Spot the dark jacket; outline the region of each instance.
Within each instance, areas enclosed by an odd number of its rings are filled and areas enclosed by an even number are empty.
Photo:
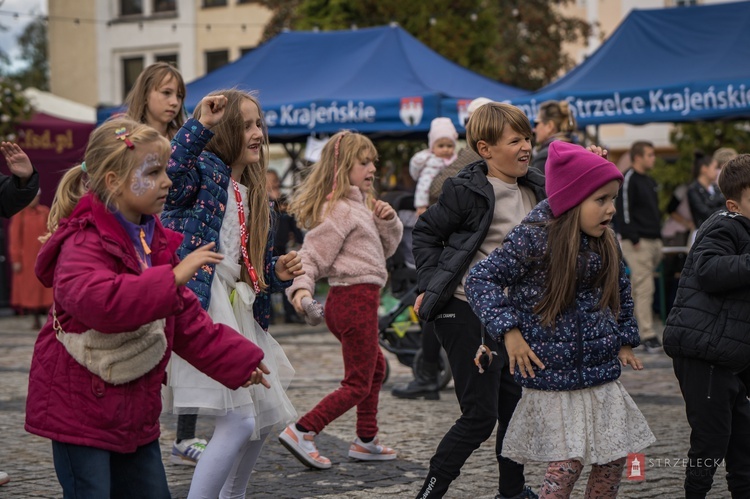
[[[548,138],[534,149],[532,153],[532,158],[529,167],[544,175],[546,162],[549,150],[549,145],[554,141],[558,140],[570,143],[572,141],[571,137],[564,133],[557,133]]]
[[[615,217],[615,228],[622,237],[637,245],[641,238],[648,239],[661,239],[661,216],[658,204],[658,185],[651,177],[639,173],[631,168],[625,173],[623,183],[616,201],[617,211]]]
[[[0,175],[0,217],[9,218],[19,212],[28,205],[36,196],[39,190],[39,174],[35,169],[25,186],[21,187],[20,183],[21,179],[15,175],[13,176]]]
[[[467,297],[473,309],[493,338],[499,340],[505,332],[517,327],[533,351],[545,365],[545,369],[536,371],[536,377],[523,378],[517,369],[514,380],[524,387],[543,390],[572,390],[596,386],[619,379],[621,370],[617,355],[623,345],[637,346],[639,342],[638,328],[634,318],[630,282],[625,273],[625,264],[620,260],[619,285],[621,310],[618,317],[608,308],[602,309],[598,306],[603,290],[595,284],[603,266],[601,256],[590,249],[588,236],[582,232],[577,262],[579,273],[575,297],[575,305],[565,310],[557,317],[553,326],[542,326],[539,315],[533,311],[544,295],[549,268],[545,264],[544,255],[546,251],[548,234],[546,223],[553,218],[547,200],[538,204],[519,225],[508,234],[502,246],[472,268],[465,284]]]
[[[172,151],[167,170],[172,184],[161,218],[164,226],[184,235],[183,241],[177,251],[178,257],[183,258],[196,249],[214,241],[219,251],[219,236],[228,199],[228,188],[231,176],[231,169],[213,153],[203,150],[213,136],[213,132],[203,127],[200,121],[190,118],[172,140]],[[258,295],[253,304],[254,318],[265,331],[269,327],[271,304],[270,297],[272,292],[282,290],[290,286],[293,280],[279,281],[274,270],[277,257],[273,257],[273,223],[268,235],[264,270],[265,281],[270,286]],[[199,269],[187,285],[197,296],[206,311],[210,303],[210,291],[215,268],[215,264],[208,264]]]
[[[692,246],[682,272],[675,301],[667,320],[663,338],[664,350],[671,357],[695,358],[725,367],[736,373],[750,367],[750,271],[750,220],[740,214],[723,211],[714,214],[702,225]]]
[[[714,193],[712,194],[701,184],[696,180],[689,185],[687,193],[689,206],[694,224],[696,228],[700,227],[712,214],[725,209],[726,200],[718,188],[714,186]]]
[[[493,218],[495,199],[493,187],[487,179],[487,164],[482,160],[471,164],[454,176],[447,179],[443,185],[443,191],[437,203],[431,206],[418,220],[413,231],[413,251],[418,274],[418,291],[425,294],[418,314],[425,320],[432,320],[451,298],[487,234]],[[547,197],[544,188],[544,177],[530,169],[526,176],[518,179],[519,185],[531,188],[538,202]]]

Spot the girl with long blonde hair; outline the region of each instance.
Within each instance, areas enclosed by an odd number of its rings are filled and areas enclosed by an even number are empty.
[[[326,426],[353,407],[357,407],[356,437],[349,448],[349,456],[356,459],[377,461],[395,459],[396,451],[378,443],[377,409],[379,392],[385,376],[385,360],[378,344],[377,310],[381,291],[387,277],[385,259],[394,253],[402,236],[403,226],[391,205],[374,198],[376,148],[366,136],[343,130],[334,135],[324,147],[320,161],[312,166],[309,174],[293,197],[289,210],[304,228],[309,229],[300,252],[303,259],[304,275],[297,277],[286,293],[298,313],[304,314],[303,300],[312,298],[316,281],[327,276],[330,288],[325,305],[325,318],[328,328],[342,344],[345,374],[340,387],[322,400],[298,421],[287,426],[278,438],[300,462],[312,469],[329,469],[332,462],[317,451],[314,439]]]
[[[203,245],[180,261],[175,254],[175,234],[163,228],[158,217],[172,183],[166,173],[171,144],[153,128],[122,116],[104,123],[91,134],[83,163],[70,169],[59,184],[49,218],[49,234],[37,258],[36,275],[45,286],[53,288],[54,303],[47,321],[37,337],[30,369],[25,430],[52,440],[52,456],[62,496],[86,498],[137,496],[166,499],[170,496],[159,443],[163,380],[172,351],[231,389],[266,382],[262,351],[227,325],[214,324],[185,284],[201,266],[219,264],[223,257],[213,250],[214,243]],[[203,118],[209,126],[217,116],[211,113]]]
[[[162,217],[166,226],[185,235],[177,254],[183,257],[207,242],[215,242],[219,252],[226,257],[217,265],[207,265],[200,269],[188,284],[215,321],[232,326],[261,347],[265,354],[264,360],[270,370],[270,390],[243,389],[230,391],[198,372],[177,356],[172,363],[169,380],[171,408],[176,414],[195,413],[217,416],[213,436],[197,464],[188,498],[243,497],[252,471],[267,436],[276,426],[282,427],[295,418],[296,413],[285,392],[294,371],[280,346],[267,331],[270,313],[270,292],[288,287],[293,278],[303,273],[300,258],[295,252],[272,258],[273,245],[266,182],[268,137],[259,102],[251,93],[231,89],[214,92],[206,97],[224,108],[222,119],[209,130],[201,125],[203,115],[210,107],[200,106],[175,137],[168,172],[173,183]]]

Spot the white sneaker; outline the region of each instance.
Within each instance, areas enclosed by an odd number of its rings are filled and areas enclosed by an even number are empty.
[[[8,473],[0,471],[0,486],[1,486],[9,482],[10,480]]]
[[[207,440],[195,438],[191,439],[185,439],[178,443],[176,441],[173,443],[172,452],[170,458],[170,463],[191,466],[196,466],[205,449],[207,444]]]
[[[279,441],[303,464],[313,469],[329,469],[331,466],[331,461],[325,457],[321,456],[316,447],[314,440],[316,434],[312,431],[304,433],[297,430],[293,422],[279,435]]]
[[[348,452],[349,457],[360,460],[371,461],[392,460],[397,458],[397,452],[393,449],[385,446],[379,445],[379,441],[376,436],[371,442],[365,443],[357,436],[350,446],[349,453]]]

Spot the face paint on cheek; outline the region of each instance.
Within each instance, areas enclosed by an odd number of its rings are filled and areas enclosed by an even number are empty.
[[[155,187],[155,182],[146,176],[146,172],[152,167],[160,165],[159,156],[155,153],[149,153],[145,158],[143,163],[138,167],[134,173],[131,185],[131,190],[136,196],[140,196],[144,194]]]

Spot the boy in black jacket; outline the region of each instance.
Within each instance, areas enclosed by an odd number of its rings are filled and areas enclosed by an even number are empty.
[[[750,154],[743,154],[728,163],[719,176],[719,186],[726,199],[727,211],[716,212],[701,226],[683,269],[675,302],[667,321],[663,336],[665,352],[673,359],[673,365],[686,405],[687,418],[692,430],[684,488],[686,499],[705,498],[711,488],[717,465],[726,465],[728,488],[733,499],[750,498],[750,402],[747,397],[750,378],[750,217]]]

